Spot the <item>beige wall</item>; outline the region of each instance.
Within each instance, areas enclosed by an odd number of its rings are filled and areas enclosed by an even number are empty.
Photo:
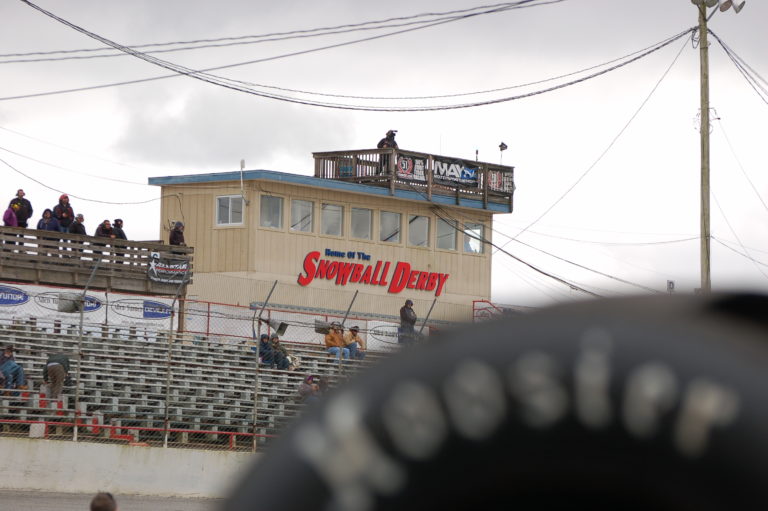
[[[379,260],[391,262],[390,276],[397,261],[408,262],[413,270],[450,274],[433,313],[433,319],[452,320],[471,320],[472,299],[490,299],[491,255],[487,245],[482,255],[463,253],[463,234],[457,233],[457,251],[435,249],[436,216],[433,204],[330,190],[271,181],[259,180],[245,183],[244,194],[250,203],[245,209],[243,226],[215,226],[217,196],[240,195],[240,182],[193,184],[163,187],[161,227],[167,240],[170,222],[184,219],[186,243],[195,248],[195,277],[188,293],[204,300],[245,304],[264,298],[274,280],[279,280],[282,297],[271,302],[339,310],[345,310],[355,290],[360,292],[353,308],[359,312],[395,314],[406,297],[423,304],[425,313],[435,296],[435,291],[405,289],[398,294],[388,293],[388,287],[360,284],[336,285],[335,281],[316,279],[305,288],[296,284],[298,276],[303,273],[303,261],[309,252],[320,251],[323,259],[369,265]],[[320,205],[325,202],[344,206],[344,235],[340,237],[320,235]],[[314,201],[314,233],[290,231],[291,198]],[[260,196],[265,194],[283,197],[283,229],[260,228]],[[407,243],[407,220],[409,213],[430,217],[430,248],[409,247]],[[402,213],[403,230],[399,244],[378,242],[379,214],[381,210]],[[373,209],[373,241],[360,240],[349,237],[351,207]],[[484,223],[486,238],[491,239],[491,213],[464,208],[442,207],[439,214],[461,220]],[[324,256],[325,250],[364,252],[371,257],[370,261]],[[265,291],[257,293],[254,286],[266,287]]]

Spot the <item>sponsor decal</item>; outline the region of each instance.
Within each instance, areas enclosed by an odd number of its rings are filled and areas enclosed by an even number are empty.
[[[68,296],[64,296],[60,293],[52,292],[43,292],[34,297],[34,301],[41,307],[51,310],[58,311],[60,297],[66,300],[72,299]],[[86,295],[86,298],[84,312],[87,313],[99,310],[103,305],[102,301],[95,297],[90,295]],[[65,295],[70,295],[73,293],[68,293]]]
[[[433,161],[433,182],[440,184],[454,185],[458,183],[470,187],[478,187],[478,167],[474,167],[458,160],[447,160],[436,158]],[[400,155],[397,160],[397,177],[401,179],[426,182],[427,160]]]
[[[122,299],[110,304],[111,309],[117,314],[128,318],[154,320],[166,319],[170,317],[172,311],[169,305],[159,302],[141,299]]]
[[[25,291],[11,286],[2,285],[0,288],[0,306],[8,307],[21,305],[26,303],[29,301],[30,297]]]
[[[297,281],[300,286],[307,286],[315,279],[334,280],[336,285],[345,286],[349,283],[356,283],[374,286],[386,287],[388,293],[397,294],[406,289],[429,291],[434,291],[436,297],[440,295],[449,276],[447,273],[432,272],[413,269],[409,263],[400,261],[393,263],[389,261],[372,261],[366,264],[360,263],[323,259],[319,251],[313,251],[306,255],[303,264],[303,272],[299,274]],[[370,261],[369,257],[363,261]],[[326,256],[330,251],[326,250]]]
[[[368,330],[368,334],[369,338],[380,342],[391,343],[398,343],[398,326],[393,324],[391,325],[380,325],[373,327]]]

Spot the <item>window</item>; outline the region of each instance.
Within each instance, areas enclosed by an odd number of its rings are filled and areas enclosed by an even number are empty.
[[[436,245],[438,249],[449,250],[456,250],[457,227],[455,222],[443,220],[444,219],[438,217],[436,227]]]
[[[336,236],[343,236],[343,206],[332,204],[322,204],[321,226],[322,234]]]
[[[291,205],[291,225],[290,229],[294,231],[309,232],[313,232],[313,213],[314,203],[310,201],[298,200],[292,200]]]
[[[351,208],[351,235],[353,238],[371,240],[372,238],[372,210],[363,208]]]
[[[261,197],[260,212],[260,225],[263,227],[281,229],[283,225],[282,221],[283,205],[283,198],[274,196],[262,195]]]
[[[243,224],[243,198],[240,196],[222,196],[217,198],[217,216],[216,221],[217,225],[224,225]]]
[[[426,247],[430,246],[429,239],[430,232],[429,231],[429,218],[425,216],[409,215],[408,226],[408,241],[409,245],[420,247]]]
[[[483,249],[484,229],[482,224],[478,223],[465,223],[464,230],[464,251],[468,253],[474,253],[479,254],[483,253]]]
[[[400,242],[401,222],[401,214],[398,213],[382,211],[380,214],[380,242],[398,243]]]

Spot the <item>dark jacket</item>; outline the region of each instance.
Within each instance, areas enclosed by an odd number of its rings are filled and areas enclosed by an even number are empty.
[[[57,363],[62,365],[66,373],[68,374],[70,370],[70,365],[69,358],[63,353],[50,354],[43,369],[43,380],[48,382],[48,364]]]
[[[55,217],[51,216],[49,219],[41,218],[37,225],[37,229],[40,230],[54,231],[58,232],[59,228],[59,222]],[[45,215],[45,212],[51,212],[51,209],[46,209],[43,214]],[[17,218],[18,220],[18,213]]]
[[[413,329],[417,320],[416,312],[411,308],[404,305],[400,310],[401,327]]]
[[[97,237],[101,237],[110,238],[115,234],[114,232],[114,228],[112,227],[106,228],[103,223],[101,223],[96,230],[95,235]]]
[[[68,232],[72,234],[87,235],[85,227],[82,223],[76,220],[70,224]]]
[[[169,238],[169,245],[176,245],[185,246],[184,232],[179,229],[174,228],[171,232]]]
[[[11,206],[14,204],[18,204],[19,208],[16,212],[17,219],[19,227],[28,227],[28,219],[32,217],[33,209],[30,201],[24,198],[18,199],[20,198],[16,197],[10,201],[9,206]]]
[[[117,239],[127,240],[127,237],[124,231],[121,227],[113,226],[112,230],[115,235]]]
[[[67,227],[73,222],[75,217],[73,209],[69,203],[65,204],[61,201],[53,208],[53,215],[58,221],[60,226]]]

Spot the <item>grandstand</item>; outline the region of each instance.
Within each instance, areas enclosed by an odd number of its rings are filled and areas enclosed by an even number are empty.
[[[301,357],[301,367],[294,371],[259,368],[251,341],[238,338],[171,333],[167,330],[142,330],[124,326],[84,325],[82,340],[79,327],[51,319],[23,318],[0,325],[0,345],[14,345],[18,362],[24,367],[30,386],[27,390],[6,392],[0,400],[0,426],[3,436],[40,437],[51,439],[123,443],[140,445],[251,451],[268,443],[303,407],[297,389],[306,374],[311,373],[325,378],[332,385],[381,358],[386,353],[369,350],[366,360],[339,365],[334,358],[330,358],[319,341],[314,343],[281,341],[292,354]],[[60,402],[50,401],[41,389],[43,367],[50,352],[68,353],[72,364],[70,374],[75,383],[65,389]]]

